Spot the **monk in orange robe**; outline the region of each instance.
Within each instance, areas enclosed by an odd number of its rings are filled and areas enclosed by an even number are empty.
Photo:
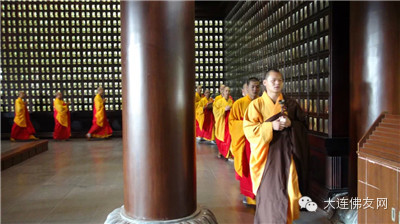
[[[299,217],[300,211],[298,202],[301,197],[299,185],[299,180],[304,180],[304,175],[308,169],[304,168],[307,163],[308,147],[306,141],[307,137],[305,116],[302,110],[296,101],[283,96],[282,92],[283,84],[283,75],[277,70],[271,70],[267,72],[263,83],[266,89],[262,96],[252,101],[246,110],[243,123],[245,135],[249,142],[251,147],[250,164],[250,170],[253,187],[253,192],[256,196],[257,205],[254,223],[290,223]],[[302,181],[302,189],[304,190],[304,181]]]
[[[54,111],[55,126],[53,136],[54,139],[61,140],[65,140],[70,138],[71,134],[71,127],[70,112],[68,107],[70,103],[66,103],[63,101],[63,97],[61,92],[56,92],[56,97],[53,103]]]
[[[86,136],[88,140],[93,137],[96,138],[106,138],[112,135],[112,130],[109,124],[108,120],[106,116],[105,107],[104,105],[106,101],[107,100],[102,98],[103,90],[102,86],[97,89],[97,94],[94,99],[93,118],[92,122],[92,126],[88,133],[87,132]]]
[[[229,124],[228,120],[230,111],[234,101],[230,97],[230,88],[226,85],[222,93],[223,98],[219,99],[219,100],[214,102],[213,111],[214,116],[215,120],[215,139],[219,151],[218,158],[224,157],[225,158],[229,158],[230,154],[231,137],[229,131]]]
[[[215,139],[214,128],[214,117],[212,109],[213,109],[213,100],[210,96],[210,92],[207,88],[204,93],[205,96],[200,100],[197,106],[196,111],[196,137],[210,141],[212,141]]]
[[[197,86],[195,96],[195,109],[196,109],[198,104],[202,97],[201,90],[202,92],[202,86]]]
[[[28,110],[26,104],[23,100],[26,96],[24,91],[20,91],[19,93],[19,97],[16,99],[15,104],[15,114],[14,123],[12,127],[10,139],[11,141],[20,140],[35,140],[39,139],[34,136],[35,132],[35,130],[30,120],[30,118]]]
[[[250,145],[244,134],[243,127],[243,118],[246,110],[251,101],[257,98],[259,92],[260,82],[257,78],[253,77],[247,80],[243,87],[246,94],[245,96],[235,101],[230,112],[229,119],[229,129],[231,136],[232,141],[231,144],[231,151],[234,157],[234,167],[237,175],[240,182],[240,191],[246,197],[242,200],[244,204],[255,205],[255,196],[252,190],[252,183],[250,173],[250,169],[249,165],[251,152]]]

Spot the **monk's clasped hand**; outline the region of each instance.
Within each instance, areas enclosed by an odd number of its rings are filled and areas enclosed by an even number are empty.
[[[291,119],[290,121],[289,117],[285,116],[281,116],[279,119],[280,123],[283,127],[284,128],[290,127],[291,125]]]
[[[280,121],[280,119],[275,119],[277,120],[272,121],[272,124],[273,130],[278,131],[279,131],[283,130],[284,126],[283,125]]]

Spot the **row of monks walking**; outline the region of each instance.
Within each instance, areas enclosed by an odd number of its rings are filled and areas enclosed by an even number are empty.
[[[283,75],[275,68],[266,73],[263,82],[265,90],[260,97],[260,81],[256,78],[249,78],[243,86],[243,97],[235,101],[231,98],[229,86],[220,86],[220,94],[213,100],[208,89],[205,89],[203,98],[201,98],[201,86],[197,87],[195,99],[196,117],[196,137],[202,140],[215,141],[218,148],[218,156],[228,159],[233,158],[236,177],[240,182],[240,191],[244,196],[243,203],[251,205],[256,204],[255,223],[290,223],[299,217],[300,209],[298,201],[302,197],[301,192],[306,190],[308,148],[307,141],[307,126],[304,112],[296,101],[287,97],[282,94],[283,84]]]
[[[18,97],[15,102],[15,112],[14,123],[12,127],[10,139],[11,141],[20,140],[35,140],[39,139],[34,136],[35,130],[31,122],[28,110],[24,99],[26,95],[24,91],[20,91]],[[86,135],[87,139],[94,138],[106,138],[112,136],[112,130],[107,118],[104,103],[105,105],[106,99],[102,97],[104,88],[100,87],[97,90],[97,94],[94,99],[92,126]],[[61,92],[57,92],[53,104],[55,128],[54,126],[53,138],[57,140],[66,140],[70,138],[71,134],[71,117],[69,109],[69,103],[64,101]]]
[[[220,89],[221,94],[214,99],[210,98],[210,91],[205,88],[204,97],[201,97],[201,87],[197,87],[195,104],[196,120],[196,137],[215,143],[218,148],[218,158],[234,159],[234,168],[236,172],[236,177],[240,182],[240,192],[245,196],[244,203],[249,204],[256,204],[255,223],[290,223],[299,217],[300,211],[298,202],[306,188],[308,155],[307,134],[305,115],[298,103],[282,94],[283,84],[283,75],[277,70],[271,70],[266,73],[263,82],[265,89],[260,97],[260,81],[256,78],[249,78],[243,88],[243,97],[234,101],[230,94],[230,88],[222,85]],[[35,130],[30,120],[28,110],[24,101],[25,93],[21,91],[18,98],[15,102],[15,116],[11,134],[11,141],[19,140],[38,139],[34,136]],[[107,119],[104,105],[107,100],[102,98],[103,88],[99,87],[94,102],[92,125],[85,137],[89,138],[105,138],[111,136],[112,130]],[[54,119],[55,123],[53,139],[68,139],[71,135],[71,117],[68,107],[70,103],[63,101],[61,92],[57,92],[54,102]]]

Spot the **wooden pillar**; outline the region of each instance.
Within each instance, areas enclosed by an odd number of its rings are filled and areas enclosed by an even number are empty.
[[[400,13],[400,2],[378,2],[351,2],[350,7],[350,87],[350,131],[351,143],[349,161],[349,185],[351,195],[356,195],[357,189],[357,143],[368,129],[371,124],[377,119],[381,112],[386,111],[396,114],[400,114],[400,93],[399,89],[400,83]]]
[[[186,1],[175,2],[169,1],[121,1],[122,73],[123,107],[123,157],[124,179],[124,206],[110,214],[105,223],[115,223],[124,222],[133,223],[150,221],[179,223],[185,220],[200,219],[207,224],[216,222],[215,217],[207,210],[197,209],[196,198],[196,172],[195,155],[194,110],[195,69],[194,60],[194,2]]]

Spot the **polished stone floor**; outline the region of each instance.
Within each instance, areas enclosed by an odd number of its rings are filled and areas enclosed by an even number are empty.
[[[69,141],[49,141],[49,150],[1,172],[1,223],[104,223],[108,214],[123,203],[122,143],[121,138],[116,138],[102,141],[87,141],[83,139],[73,139]],[[215,215],[219,223],[253,223],[254,209],[243,206],[241,202],[242,197],[239,192],[239,182],[235,179],[233,163],[216,158],[217,150],[215,145],[201,144],[197,143],[197,195],[198,205],[208,207]],[[319,209],[316,213],[302,212],[300,219],[294,223],[329,223],[326,218],[326,214]],[[2,148],[7,148],[8,141],[1,141]]]

